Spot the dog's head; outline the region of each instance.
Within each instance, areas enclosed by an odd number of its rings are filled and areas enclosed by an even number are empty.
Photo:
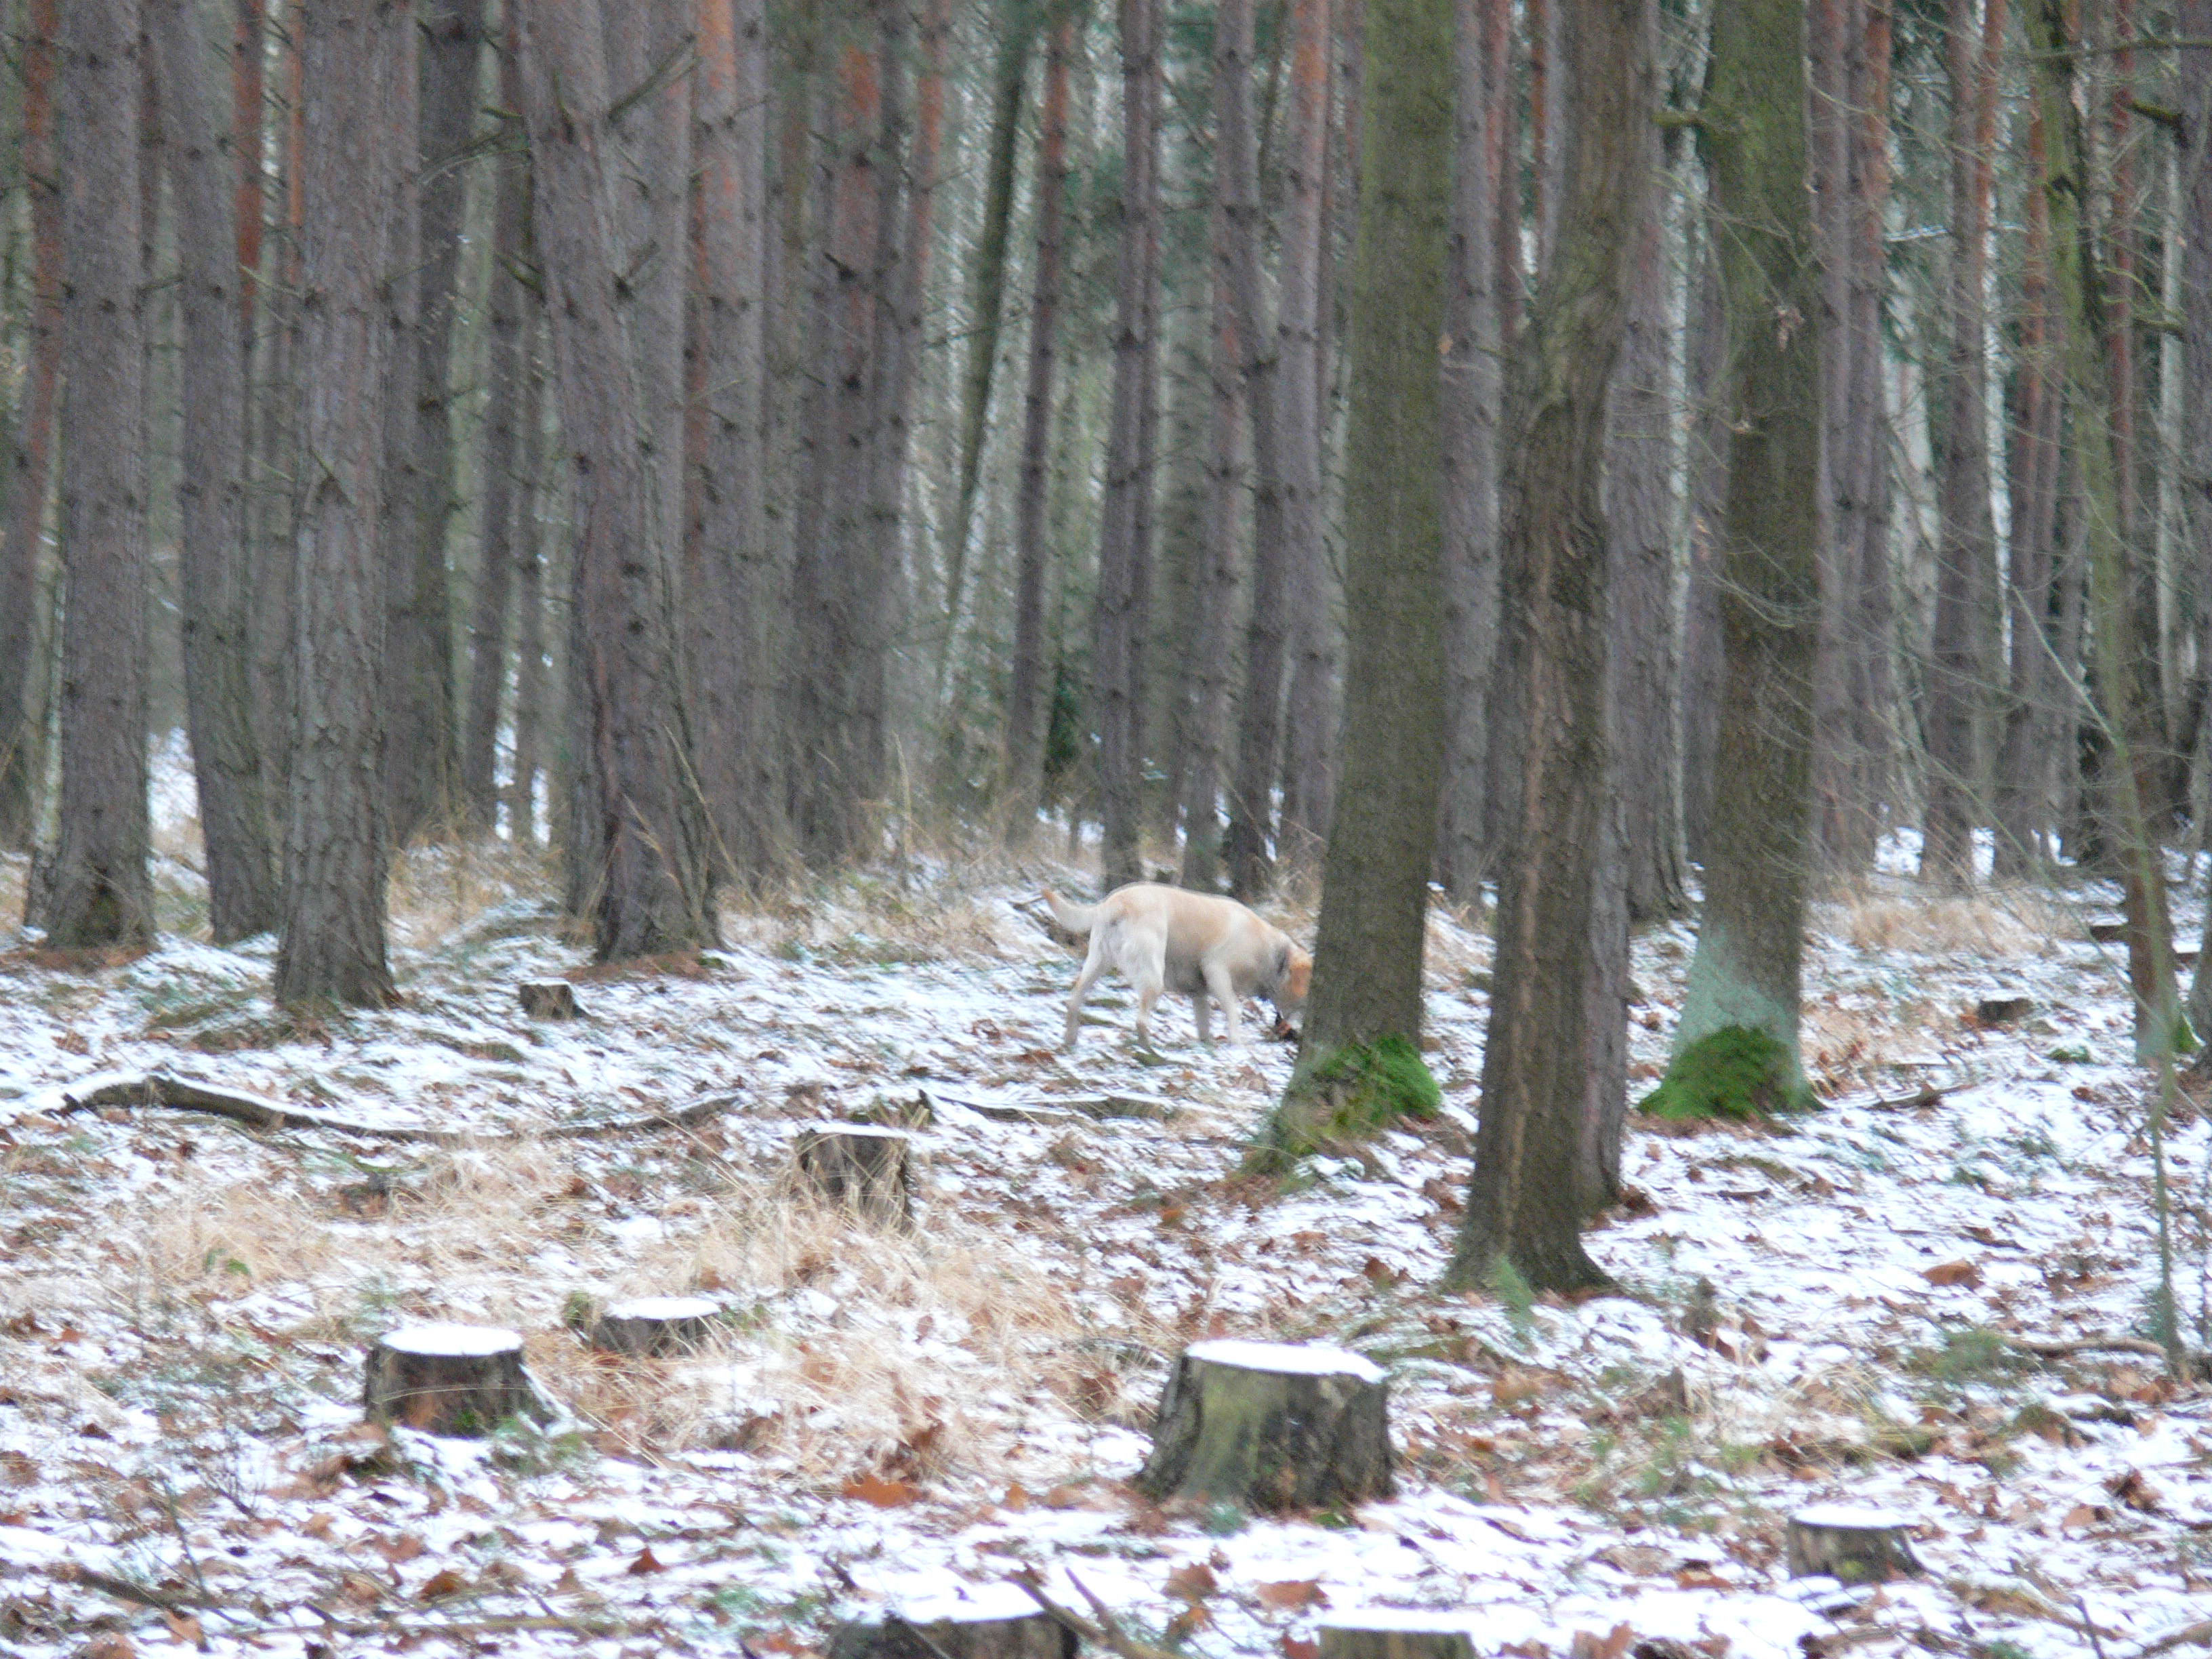
[[[1279,1015],[1286,1020],[1302,1010],[1310,994],[1312,969],[1312,957],[1292,945],[1287,951],[1283,966],[1279,972],[1271,999]]]

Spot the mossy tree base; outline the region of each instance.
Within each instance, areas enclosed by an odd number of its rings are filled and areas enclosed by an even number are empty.
[[[1394,1493],[1393,1456],[1388,1426],[1388,1387],[1382,1370],[1359,1355],[1325,1346],[1214,1341],[1194,1345],[1179,1358],[1157,1416],[1152,1451],[1136,1479],[1138,1487],[1158,1502],[1174,1498],[1228,1502],[1256,1512],[1343,1506]]]
[[[1785,1111],[1808,1109],[1815,1103],[1788,1047],[1765,1030],[1729,1025],[1694,1040],[1676,1054],[1662,1085],[1643,1101],[1641,1109],[1652,1115],[1677,1120],[1717,1117],[1741,1120],[1770,1117]]]
[[[1346,1044],[1303,1059],[1246,1163],[1258,1173],[1279,1174],[1299,1158],[1373,1136],[1410,1119],[1426,1121],[1436,1116],[1441,1107],[1441,1092],[1412,1039],[1391,1034],[1370,1043]]]

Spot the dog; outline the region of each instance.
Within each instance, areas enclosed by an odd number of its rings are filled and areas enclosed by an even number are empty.
[[[1147,882],[1121,887],[1095,906],[1071,904],[1048,889],[1042,895],[1060,926],[1076,935],[1089,934],[1088,952],[1068,1005],[1063,1050],[1074,1050],[1083,1003],[1093,983],[1109,966],[1132,981],[1139,994],[1136,1033],[1139,1044],[1149,1048],[1152,1011],[1164,990],[1192,995],[1200,1042],[1211,1042],[1209,997],[1222,1005],[1229,1042],[1242,1044],[1239,1004],[1245,996],[1266,996],[1283,1021],[1303,1007],[1310,989],[1312,958],[1287,936],[1235,900]]]

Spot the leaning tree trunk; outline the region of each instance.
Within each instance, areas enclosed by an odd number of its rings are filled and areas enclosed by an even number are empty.
[[[1151,579],[1152,431],[1157,421],[1152,393],[1159,204],[1158,173],[1162,34],[1157,0],[1123,0],[1121,13],[1123,104],[1122,219],[1117,257],[1114,382],[1093,627],[1093,676],[1105,879],[1109,889],[1141,878],[1144,664]]]
[[[71,0],[59,35],[64,286],[62,316],[61,523],[64,584],[60,722],[62,775],[58,839],[42,922],[52,943],[64,947],[144,944],[153,938],[146,732],[149,560],[146,548],[143,307],[140,268],[138,109],[142,67],[137,0]]]
[[[522,11],[524,111],[532,145],[534,215],[557,372],[562,441],[573,479],[574,535],[570,678],[577,688],[576,851],[586,861],[571,889],[588,896],[595,953],[601,961],[649,955],[696,945],[714,936],[699,826],[687,806],[689,763],[675,689],[671,620],[665,608],[669,563],[641,442],[641,416],[618,301],[623,271],[617,253],[599,128],[609,106],[599,7],[583,4]]]
[[[1420,975],[1427,891],[1436,830],[1442,735],[1442,447],[1438,341],[1443,328],[1453,131],[1452,9],[1448,0],[1367,0],[1363,167],[1347,312],[1350,388],[1346,496],[1348,643],[1343,778],[1325,863],[1313,986],[1301,1047],[1302,1060],[1323,1060],[1339,1048],[1395,1036],[1418,1042],[1422,1019]]]
[[[1006,743],[1008,841],[1017,848],[1026,842],[1040,805],[1045,728],[1048,473],[1063,253],[1069,65],[1075,41],[1073,21],[1065,19],[1055,27],[1048,46],[1036,165],[1036,250],[1032,285],[1021,472],[1016,508],[1017,593]]]
[[[1728,1030],[1764,1032],[1778,1048],[1784,1088],[1802,1088],[1798,1040],[1802,945],[1811,855],[1811,692],[1820,599],[1816,550],[1820,413],[1817,334],[1807,323],[1819,305],[1809,204],[1805,190],[1803,0],[1718,0],[1702,140],[1710,171],[1729,345],[1729,456],[1718,603],[1724,668],[1698,942],[1675,1042],[1678,1063],[1694,1043]]]
[[[40,552],[49,492],[52,436],[58,398],[63,301],[62,204],[54,139],[54,76],[59,0],[29,0],[21,61],[21,167],[29,202],[32,251],[31,301],[24,327],[27,370],[19,386],[6,481],[5,544],[0,544],[0,846],[27,847],[33,833],[33,758],[40,748],[44,698],[33,684]]]
[[[1603,483],[1609,390],[1622,343],[1638,231],[1648,216],[1655,155],[1651,30],[1644,9],[1610,0],[1565,0],[1562,36],[1579,97],[1564,158],[1562,233],[1508,368],[1501,650],[1496,687],[1519,746],[1516,770],[1498,779],[1510,858],[1501,871],[1492,1013],[1487,1034],[1475,1176],[1451,1270],[1454,1283],[1481,1285],[1502,1259],[1537,1288],[1566,1289],[1604,1281],[1580,1244],[1583,1128],[1590,1091],[1584,1061],[1594,1023],[1609,1015],[1590,995],[1605,983],[1594,957],[1607,814],[1607,589],[1611,552]],[[1625,916],[1612,917],[1625,943]]]
[[[299,703],[285,840],[283,921],[275,988],[281,1004],[381,1006],[395,994],[386,952],[384,902],[387,846],[381,773],[380,664],[384,625],[378,538],[392,336],[381,284],[392,267],[394,210],[404,171],[401,145],[413,136],[397,129],[391,115],[412,74],[413,33],[409,7],[386,0],[344,0],[305,11],[301,79],[307,95],[295,157],[305,215],[302,225],[301,455],[315,471],[303,483],[295,544],[291,676]]]
[[[177,224],[182,281],[184,445],[179,467],[181,629],[187,710],[204,845],[212,936],[222,945],[274,928],[279,915],[269,810],[252,723],[252,653],[245,563],[244,474],[246,360],[237,332],[234,193],[205,78],[205,42],[197,8],[187,0],[152,0],[149,21],[158,61],[161,107]]]
[[[1503,89],[1511,84],[1509,41],[1492,40],[1510,0],[1480,0],[1458,8],[1455,33],[1455,155],[1442,408],[1446,474],[1445,655],[1447,730],[1437,866],[1441,885],[1462,903],[1478,900],[1486,868],[1487,751],[1490,686],[1498,628],[1498,434],[1503,387],[1495,229],[1503,149],[1498,131],[1504,118]]]
[[[1951,221],[1954,236],[1946,289],[1937,592],[1927,708],[1928,785],[1920,869],[1923,879],[1955,888],[1971,884],[1975,872],[1971,834],[1981,818],[1981,763],[1990,684],[1984,614],[1995,575],[1996,539],[1990,501],[1984,301],[2002,0],[1987,0],[1978,34],[1974,0],[1948,0],[1947,58],[1951,109]]]

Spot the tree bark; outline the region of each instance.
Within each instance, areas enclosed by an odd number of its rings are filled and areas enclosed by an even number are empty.
[[[244,477],[246,361],[237,329],[235,198],[205,76],[205,37],[191,0],[150,0],[147,21],[155,52],[167,158],[176,208],[184,343],[181,395],[186,410],[179,484],[181,534],[179,582],[187,719],[195,763],[214,940],[225,945],[276,926],[278,902],[269,813],[252,725],[252,660],[245,566]]]
[[[1070,63],[1077,43],[1073,22],[1066,18],[1055,26],[1048,45],[1036,164],[1036,250],[1032,285],[1021,473],[1016,513],[1017,595],[1007,726],[1008,840],[1017,848],[1026,842],[1040,806],[1046,711],[1046,593],[1050,550],[1048,540],[1048,471],[1062,277]]]
[[[1455,156],[1442,407],[1446,474],[1445,655],[1447,726],[1437,874],[1443,887],[1462,903],[1477,900],[1486,869],[1487,760],[1490,686],[1498,630],[1498,433],[1503,386],[1496,223],[1504,178],[1504,90],[1510,86],[1509,0],[1461,0],[1455,19]]]
[[[461,799],[468,827],[479,835],[493,835],[498,823],[497,737],[506,669],[507,611],[516,566],[513,536],[519,495],[526,507],[528,492],[518,489],[518,468],[530,301],[520,274],[532,259],[528,217],[530,184],[526,138],[517,124],[500,135],[495,175],[491,261],[486,298],[489,387],[484,416],[477,582],[469,628],[469,677],[460,759]],[[520,88],[515,27],[510,19],[499,62],[499,107],[511,113],[520,107]]]
[[[63,211],[54,132],[54,85],[60,0],[29,0],[21,58],[22,167],[29,204],[32,249],[31,301],[25,325],[27,370],[18,392],[7,476],[6,542],[0,545],[0,846],[27,848],[33,831],[34,756],[40,750],[46,696],[33,675],[39,606],[37,575],[51,482],[52,448],[58,392],[63,305]]]
[[[1119,21],[1123,88],[1123,167],[1121,216],[1117,258],[1114,383],[1093,628],[1093,674],[1105,881],[1109,890],[1141,878],[1144,653],[1149,612],[1152,471],[1159,202],[1158,174],[1162,35],[1157,0],[1122,0]]]
[[[641,434],[646,428],[617,300],[622,278],[599,131],[609,106],[598,7],[522,9],[523,105],[532,142],[534,210],[558,380],[562,441],[575,490],[570,679],[576,686],[576,851],[586,861],[571,889],[589,896],[595,953],[601,961],[652,955],[699,944],[714,936],[698,822],[687,805],[685,736],[675,688],[672,622],[665,609],[671,566]]]
[[[313,471],[302,485],[295,556],[291,679],[298,702],[285,839],[283,931],[276,967],[276,997],[285,1006],[387,1004],[395,995],[386,951],[386,820],[381,772],[380,661],[385,623],[379,541],[392,333],[385,286],[393,280],[394,221],[414,130],[393,120],[412,77],[413,15],[405,0],[334,0],[304,11],[300,82],[307,95],[293,162],[302,207],[301,462]]]
[[[537,788],[541,769],[539,755],[544,702],[544,571],[541,549],[539,498],[546,442],[542,429],[544,375],[538,348],[543,337],[543,307],[532,306],[522,345],[522,412],[517,435],[520,472],[514,486],[515,634],[514,750],[507,795],[511,835],[516,846],[534,846],[538,839]]]
[[[2185,556],[2197,574],[2202,634],[2198,647],[2200,678],[2212,674],[2212,402],[2200,393],[2212,380],[2212,47],[2187,49],[2176,58],[2182,101],[2182,201],[2189,228],[2181,268],[2180,321],[2184,331],[2183,361],[2187,386],[2196,393],[2185,400],[2181,457]],[[2197,1034],[2212,1034],[2212,965],[2201,945],[2186,1010]],[[2212,0],[2179,0],[2174,18],[2175,33],[2185,39],[2212,40]],[[2212,920],[2204,931],[2212,936]]]
[[[1974,0],[1948,0],[1946,64],[1950,93],[1952,246],[1946,290],[1937,591],[1927,708],[1928,789],[1920,871],[1923,879],[1947,887],[1965,887],[1974,878],[1972,829],[1987,816],[1981,786],[1990,677],[1984,616],[1995,577],[1996,550],[1986,427],[1985,280],[2003,0],[1988,0],[1978,28]]]
[[[1628,318],[1628,293],[1640,223],[1651,216],[1653,52],[1649,12],[1616,0],[1564,0],[1561,42],[1578,94],[1564,156],[1560,230],[1522,336],[1509,360],[1500,606],[1504,624],[1495,691],[1518,738],[1516,771],[1496,779],[1512,856],[1501,870],[1492,1019],[1486,1040],[1475,1176],[1449,1277],[1458,1285],[1484,1284],[1502,1259],[1534,1287],[1562,1289],[1604,1282],[1579,1243],[1587,1123],[1595,1159],[1604,1113],[1586,1065],[1599,1021],[1625,1020],[1625,1002],[1598,1006],[1611,975],[1600,959],[1601,866],[1608,848],[1608,580],[1613,556],[1603,484],[1608,398]],[[1625,955],[1626,917],[1615,898],[1606,948]]]
[[[780,613],[776,568],[765,523],[766,295],[769,28],[764,0],[699,0],[694,154],[698,165],[701,223],[699,291],[705,355],[707,431],[694,489],[696,518],[686,546],[687,640],[696,707],[701,781],[723,868],[734,878],[758,880],[782,858],[785,837],[775,757],[771,631]]]
[[[1453,128],[1452,9],[1449,0],[1369,0],[1365,21],[1363,157],[1358,232],[1347,302],[1351,408],[1346,456],[1346,597],[1349,627],[1344,774],[1326,859],[1313,985],[1301,1046],[1302,1059],[1324,1060],[1340,1047],[1395,1036],[1418,1042],[1422,1023],[1420,975],[1427,892],[1436,830],[1443,730],[1443,486],[1438,341],[1444,329]]]
[[[1710,172],[1729,343],[1729,458],[1718,605],[1724,673],[1698,941],[1676,1038],[1676,1055],[1717,1031],[1736,1028],[1767,1033],[1787,1054],[1787,1089],[1802,1087],[1798,1040],[1802,954],[1811,853],[1811,691],[1820,604],[1817,555],[1820,416],[1816,269],[1805,177],[1803,0],[1717,0],[1702,139]]]
[[[1705,862],[1715,783],[1715,762],[1723,674],[1719,602],[1729,448],[1726,321],[1716,240],[1717,228],[1707,207],[1692,270],[1685,361],[1689,418],[1686,471],[1686,558],[1680,707],[1685,851],[1693,864]]]

